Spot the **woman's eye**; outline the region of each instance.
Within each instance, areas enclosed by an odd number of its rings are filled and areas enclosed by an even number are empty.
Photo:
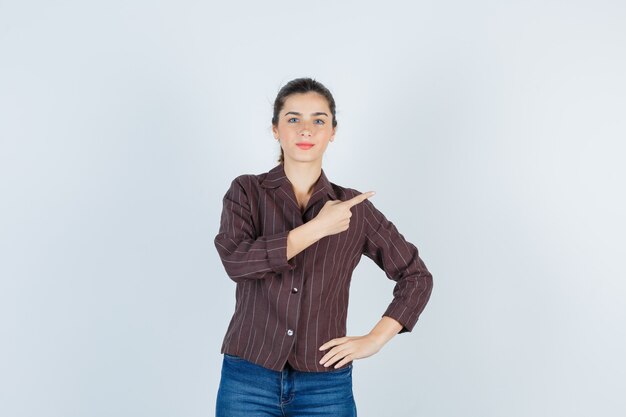
[[[299,119],[295,117],[292,117],[287,120],[288,123],[294,123],[291,121],[296,121]],[[315,122],[319,122],[320,123],[316,123],[321,125],[325,124],[325,121],[321,119],[316,119]]]

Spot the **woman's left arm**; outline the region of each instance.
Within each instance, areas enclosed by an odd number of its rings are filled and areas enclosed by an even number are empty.
[[[362,253],[373,260],[386,274],[388,278],[396,282],[393,292],[394,297],[378,323],[368,335],[332,339],[321,346],[320,350],[332,349],[323,356],[320,363],[329,366],[338,361],[336,368],[340,367],[352,360],[370,356],[379,351],[385,343],[397,334],[411,331],[429,300],[433,286],[432,276],[420,256],[417,247],[405,239],[392,222],[387,219],[368,199],[362,203],[364,218],[364,241]]]

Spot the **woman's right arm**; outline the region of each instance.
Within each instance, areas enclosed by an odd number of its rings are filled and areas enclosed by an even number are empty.
[[[219,232],[214,240],[215,245],[227,273],[232,280],[238,282],[248,279],[264,278],[271,274],[281,273],[295,268],[295,256],[314,243],[326,236],[348,230],[351,214],[350,208],[373,195],[373,192],[363,193],[347,201],[328,201],[314,219],[296,228],[275,234],[257,237],[252,222],[252,216],[248,198],[240,181],[242,176],[233,180],[223,199],[223,208]]]
[[[249,201],[244,189],[240,181],[244,178],[241,176],[234,179],[224,197],[219,231],[214,239],[214,243],[227,274],[234,282],[240,282],[244,280],[265,278],[273,274],[278,274],[295,268],[295,259],[287,259],[287,251],[289,230],[272,235],[256,236]]]

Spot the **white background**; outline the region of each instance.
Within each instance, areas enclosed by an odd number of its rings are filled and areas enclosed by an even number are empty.
[[[395,337],[374,357],[354,362],[354,390],[360,416],[497,417],[626,416],[626,350],[625,213],[626,7],[623,1],[589,1],[239,2],[117,0],[101,1],[0,1],[0,415],[8,417],[196,417],[213,415],[221,362],[220,345],[234,306],[234,283],[226,276],[214,246],[224,193],[235,175],[266,172],[274,166],[280,151],[270,132],[273,101],[279,88],[292,78],[310,75],[328,86],[337,100],[338,131],[322,166],[332,183],[378,194],[371,199],[418,249],[435,280],[432,297],[413,332]],[[348,328],[352,336],[369,332],[391,300],[393,283],[366,257],[354,272]]]

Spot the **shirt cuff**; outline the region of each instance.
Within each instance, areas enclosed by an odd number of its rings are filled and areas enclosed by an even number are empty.
[[[287,236],[290,231],[288,230],[274,235],[272,239],[267,241],[267,250],[270,266],[275,272],[280,273],[294,269],[296,265],[295,260],[295,256],[288,261],[287,258]]]
[[[383,315],[394,319],[400,323],[403,327],[398,334],[412,331],[417,321],[417,317],[412,314],[412,310],[408,307],[399,302],[392,302],[387,309]]]

